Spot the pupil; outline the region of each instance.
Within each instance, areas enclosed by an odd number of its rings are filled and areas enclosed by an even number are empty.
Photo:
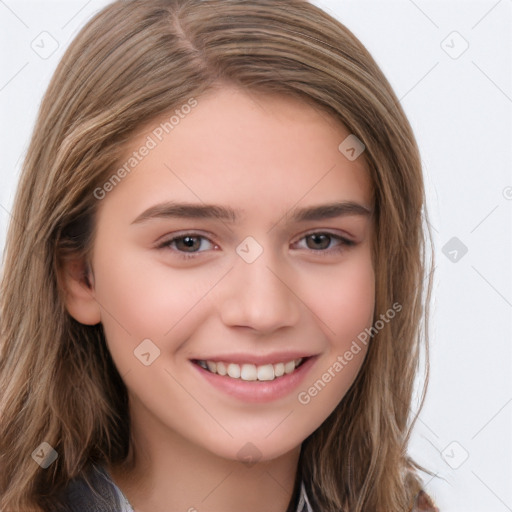
[[[321,244],[321,247],[315,246],[317,247],[313,247],[313,249],[324,249],[328,247],[330,242],[330,238],[329,236],[324,234],[320,234],[320,235],[315,234],[310,236],[310,237],[314,242],[316,244]]]
[[[192,237],[186,236],[188,237],[184,237],[181,239],[186,248],[193,249],[197,249],[199,245],[197,242],[198,242],[198,238],[196,237]]]

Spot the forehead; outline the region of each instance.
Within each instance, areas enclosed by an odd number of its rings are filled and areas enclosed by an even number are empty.
[[[351,135],[345,126],[323,111],[293,97],[250,92],[231,87],[225,87],[195,98],[195,107],[180,110],[179,106],[147,123],[130,141],[117,167],[127,169],[122,180],[109,195],[109,199],[124,196],[135,211],[150,206],[152,202],[172,200],[227,204],[243,212],[255,208],[260,211],[287,210],[294,205],[345,200],[357,201],[371,206],[371,183],[363,154],[354,160],[349,160],[339,148],[341,143]]]

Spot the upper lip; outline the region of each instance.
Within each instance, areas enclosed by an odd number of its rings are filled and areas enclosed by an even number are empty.
[[[316,354],[305,354],[304,352],[296,351],[292,352],[278,352],[271,354],[263,355],[259,355],[243,353],[238,353],[212,356],[208,356],[193,358],[192,360],[196,361],[201,360],[205,361],[222,362],[241,364],[253,364],[257,366],[268,364],[284,363],[301,358],[305,359]]]

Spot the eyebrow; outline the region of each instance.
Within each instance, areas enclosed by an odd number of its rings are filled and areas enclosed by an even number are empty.
[[[145,222],[153,219],[168,218],[214,219],[235,223],[243,211],[219,205],[209,204],[179,203],[168,201],[151,206],[135,218],[131,224],[136,224]],[[351,215],[370,216],[372,212],[371,209],[361,204],[351,201],[340,201],[316,206],[312,206],[293,210],[285,215],[285,217],[290,217],[292,222],[299,222],[314,221]]]

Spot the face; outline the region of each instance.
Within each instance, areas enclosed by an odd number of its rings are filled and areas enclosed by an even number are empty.
[[[362,157],[350,161],[337,147],[351,132],[330,117],[297,100],[281,96],[253,95],[227,86],[199,98],[192,108],[183,110],[168,133],[161,126],[173,113],[156,120],[133,139],[120,166],[129,163],[119,182],[103,187],[99,207],[92,259],[94,299],[112,357],[129,391],[132,420],[141,427],[152,425],[212,453],[228,459],[240,459],[246,452],[265,461],[294,449],[327,418],[346,393],[361,367],[368,347],[360,343],[354,348],[358,335],[371,325],[374,308],[374,274],[371,257],[372,219],[367,213],[372,208],[371,183]]]

